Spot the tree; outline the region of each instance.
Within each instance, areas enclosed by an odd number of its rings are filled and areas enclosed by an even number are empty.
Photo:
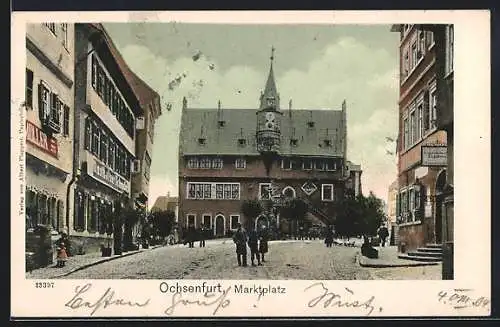
[[[300,199],[295,198],[293,199],[286,200],[280,211],[281,215],[294,224],[294,233],[296,233],[297,227],[299,223],[304,221],[308,210],[307,203]]]
[[[362,222],[362,226],[364,234],[371,236],[376,235],[377,231],[381,224],[386,218],[384,211],[384,204],[382,200],[374,195],[373,192],[370,192],[369,196],[364,198],[364,204],[363,209],[364,213]]]
[[[164,238],[171,233],[173,226],[175,222],[175,212],[168,210],[164,210],[160,211],[156,211],[150,214],[150,222],[152,226],[153,230],[153,235],[158,237]]]
[[[383,208],[383,201],[376,197],[371,191],[368,197],[361,195],[356,196],[351,192],[347,191],[339,204],[338,215],[335,224],[335,228],[338,235],[348,237],[348,238],[360,234],[374,236],[381,223],[385,218],[385,214]]]
[[[245,226],[248,230],[253,229],[254,223],[256,218],[261,214],[263,210],[263,206],[262,205],[259,201],[255,200],[247,200],[242,203],[241,207],[241,211],[245,217],[246,219],[246,226]]]

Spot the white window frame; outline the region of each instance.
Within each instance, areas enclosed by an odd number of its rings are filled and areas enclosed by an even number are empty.
[[[194,227],[196,228],[197,224],[196,226],[197,218],[196,214],[192,213],[188,213],[186,216],[186,227],[187,227],[191,226],[189,224],[189,218],[190,216],[194,217]]]
[[[447,75],[453,72],[453,56],[454,34],[454,30],[453,25],[448,25],[445,30],[446,41],[445,50],[446,48],[445,66],[445,75]]]
[[[246,159],[244,158],[239,158],[235,159],[235,168],[238,169],[245,169],[246,167]]]
[[[326,162],[325,160],[326,171],[336,171],[336,161],[334,160],[327,160]]]
[[[198,169],[210,169],[212,166],[212,161],[211,159],[206,157],[201,157],[203,158],[200,158],[198,167],[200,168]]]
[[[259,200],[271,200],[271,195],[272,197],[271,191],[271,187],[272,187],[271,183],[259,183]],[[262,187],[264,186],[268,186],[269,188],[269,198],[264,199],[262,196]]]
[[[228,182],[224,183],[216,182],[186,182],[186,199],[191,200],[230,200],[239,201],[241,197],[241,183],[234,183]],[[231,185],[231,194],[229,198],[225,198],[224,185]],[[222,185],[223,191],[222,198],[217,198],[217,194],[216,190],[218,185]],[[232,198],[233,190],[233,186],[237,186],[238,190],[238,198]],[[195,196],[190,198],[189,189],[191,185],[194,185],[195,191]],[[210,184],[210,197],[205,197],[205,186]],[[196,191],[196,187],[201,187],[201,192],[202,196],[197,198]]]
[[[434,131],[437,127],[437,88],[435,80],[430,86],[429,89],[429,120],[430,118],[429,125],[429,129]],[[434,96],[434,101],[433,99]]]
[[[292,170],[292,160],[288,158],[282,158],[281,163],[281,168],[284,170]],[[288,164],[288,166],[285,165],[286,161]]]
[[[302,162],[302,166],[303,170],[312,170],[314,165],[314,164],[313,160],[309,159],[304,159],[303,164]],[[307,161],[310,165],[309,168],[306,168],[306,163]]]
[[[235,231],[233,230],[237,230],[237,228],[238,227],[234,228],[233,229],[232,222],[233,217],[238,217],[237,224],[241,223],[241,219],[240,214],[230,214],[229,219],[230,217],[230,223],[229,221],[230,226],[230,230]]]
[[[325,171],[325,163],[323,159],[318,159],[314,161],[314,169],[320,171]]]
[[[212,161],[212,168],[215,169],[222,169],[223,167],[223,159],[221,158],[214,158]]]
[[[63,47],[67,50],[69,50],[68,47],[69,46],[68,41],[68,23],[61,23],[62,41]]]
[[[199,165],[199,161],[198,158],[194,157],[188,159],[187,166],[188,169],[198,169]]]
[[[322,184],[321,187],[321,197],[322,201],[326,201],[330,202],[334,201],[334,185],[332,184]],[[331,197],[330,199],[326,199],[324,196],[325,189],[326,187],[330,187],[331,189]]]
[[[210,226],[209,226],[210,228],[214,227],[212,225],[212,214],[208,213],[203,213],[202,215],[202,219],[201,221],[203,225],[204,223],[204,227],[208,227],[205,225],[205,217],[210,217]]]

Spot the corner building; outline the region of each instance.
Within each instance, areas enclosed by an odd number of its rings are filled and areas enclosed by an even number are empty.
[[[410,251],[429,243],[441,244],[443,240],[442,212],[443,192],[446,183],[447,149],[447,133],[438,126],[438,82],[436,76],[436,61],[437,45],[434,39],[433,31],[425,30],[418,25],[406,24],[402,25],[394,25],[390,31],[400,33],[400,87],[399,110],[398,159],[398,188],[396,212],[398,228],[398,245],[400,250]]]
[[[347,144],[346,113],[346,102],[342,104],[341,110],[325,110],[293,109],[291,99],[287,110],[280,110],[280,97],[275,83],[272,58],[271,65],[265,88],[261,95],[258,109],[224,109],[220,101],[215,109],[201,109],[189,108],[186,98],[183,104],[180,133],[179,158],[179,228],[185,228],[190,225],[198,227],[203,224],[211,229],[215,237],[221,237],[236,229],[238,223],[246,224],[246,219],[241,212],[241,205],[246,200],[269,200],[273,198],[301,198],[308,204],[307,222],[313,224],[331,224],[335,218],[335,205],[348,187],[357,193],[361,192],[361,167],[348,161],[346,157]],[[255,227],[270,224],[270,212],[265,212],[255,220]],[[278,228],[285,229],[285,221],[278,216],[277,221]]]
[[[130,85],[125,75],[128,68],[111,39],[101,24],[75,24],[75,78],[77,82],[75,86],[75,106],[76,110],[75,127],[75,182],[73,190],[74,214],[71,222],[70,235],[75,243],[85,242],[87,251],[97,250],[107,237],[105,221],[110,216],[121,199],[131,197],[131,166],[136,157],[136,117],[144,115],[139,100]]]
[[[38,225],[50,226],[56,232],[66,230],[68,226],[65,217],[68,209],[67,188],[70,181],[73,167],[73,127],[74,109],[73,105],[74,91],[74,59],[73,24],[61,23],[41,23],[39,24],[27,24],[26,39],[26,70],[25,89],[26,133],[26,230],[31,231]]]

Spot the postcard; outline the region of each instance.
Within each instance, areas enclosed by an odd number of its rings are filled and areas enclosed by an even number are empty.
[[[312,11],[152,12],[16,12],[12,13],[11,176],[12,211],[11,316],[15,319],[129,317],[182,318],[487,316],[491,312],[490,213],[490,31],[488,11]]]

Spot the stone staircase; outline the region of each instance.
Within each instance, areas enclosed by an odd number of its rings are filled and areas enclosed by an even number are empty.
[[[426,262],[442,262],[442,244],[426,244],[427,246],[419,248],[415,251],[410,252],[398,255],[398,258],[403,259],[415,261]]]
[[[305,199],[301,199],[307,204],[307,208],[309,212],[315,216],[326,225],[329,225],[333,223],[328,215],[322,210],[309,201]]]

